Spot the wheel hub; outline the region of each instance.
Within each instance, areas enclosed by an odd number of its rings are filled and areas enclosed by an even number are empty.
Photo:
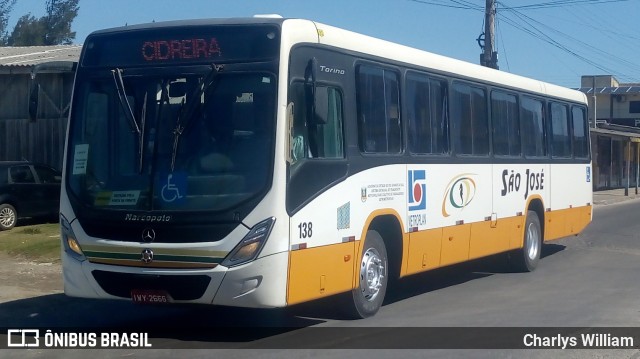
[[[534,224],[529,224],[527,231],[526,245],[527,255],[529,259],[533,260],[538,257],[540,249],[540,234],[537,228]]]
[[[5,227],[9,227],[13,225],[16,219],[15,217],[15,213],[9,208],[3,208],[0,212],[0,224]]]
[[[385,278],[385,267],[378,251],[374,248],[369,248],[362,257],[360,272],[360,288],[364,298],[368,301],[374,300],[380,292],[380,288],[383,286]]]

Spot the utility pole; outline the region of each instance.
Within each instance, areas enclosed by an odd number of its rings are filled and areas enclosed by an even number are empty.
[[[496,0],[486,0],[485,17],[484,44],[481,56],[481,65],[492,68],[497,69],[499,68],[497,63],[498,59],[497,51],[493,51],[495,44],[495,26],[496,4]]]

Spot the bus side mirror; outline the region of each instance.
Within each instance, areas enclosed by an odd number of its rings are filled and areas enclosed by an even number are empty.
[[[294,103],[290,102],[287,106],[286,110],[287,128],[287,133],[288,137],[286,151],[286,161],[290,164],[294,163],[292,154],[293,148],[293,143],[295,139],[293,137],[294,112]]]
[[[35,122],[37,119],[39,100],[40,85],[32,78],[30,86],[29,97],[28,108],[29,114],[29,118],[31,122]]]

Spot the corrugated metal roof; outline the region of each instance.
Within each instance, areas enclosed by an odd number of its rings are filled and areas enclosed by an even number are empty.
[[[628,139],[632,142],[640,142],[640,128],[614,124],[606,123],[599,123],[596,128],[591,128],[591,132],[611,137],[622,138]]]
[[[596,87],[596,93],[603,94],[617,94],[621,95],[628,94],[640,94],[640,84],[629,84],[627,85],[623,85],[616,87]],[[593,94],[593,87],[582,87],[578,89],[578,90],[586,94]]]
[[[19,47],[0,47],[0,66],[31,66],[54,61],[78,61],[82,47],[82,45],[59,45],[55,46],[41,46]]]

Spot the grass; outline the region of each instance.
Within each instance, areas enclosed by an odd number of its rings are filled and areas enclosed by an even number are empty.
[[[8,231],[0,231],[0,251],[5,253],[12,257],[18,257],[39,262],[51,262],[60,260],[60,231],[58,222],[57,223],[43,224],[25,225],[14,228]]]

